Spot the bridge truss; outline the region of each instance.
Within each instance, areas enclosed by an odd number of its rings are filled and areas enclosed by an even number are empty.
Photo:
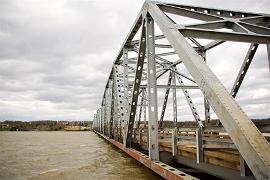
[[[263,44],[267,46],[268,54],[268,59],[270,63],[270,15],[257,13],[252,13],[191,6],[155,1],[146,1],[143,6],[117,56],[114,62],[107,82],[102,101],[101,107],[94,116],[93,129],[99,134],[140,161],[166,178],[180,178],[187,179],[194,178],[186,173],[165,165],[161,161],[166,162],[164,156],[172,156],[173,160],[192,168],[219,177],[229,179],[270,179],[270,147],[262,132],[269,130],[268,125],[259,125],[251,121],[246,114],[235,100],[236,96],[259,45]],[[206,52],[222,44],[226,44],[226,41],[232,41],[249,43],[250,45],[232,89],[229,93],[224,86],[206,63]],[[221,163],[214,163],[209,160],[207,154],[209,154],[207,147],[210,143],[216,149],[227,151],[232,150],[239,156],[234,159],[239,164],[234,170]],[[196,122],[187,127],[183,122],[180,126],[177,120],[177,92],[180,88]],[[189,92],[192,88],[200,90],[204,99],[204,106],[205,116],[204,120],[200,117]],[[165,114],[170,91],[172,93],[173,115],[173,126],[165,129],[163,120]],[[181,141],[186,141],[188,136],[194,144],[194,157],[185,156],[181,151]],[[175,20],[172,16],[177,18],[179,16],[199,20],[199,23],[184,25]],[[220,121],[214,124],[210,116],[210,105]],[[161,31],[163,35],[155,35],[155,22]],[[190,76],[179,70],[179,65],[184,65]],[[157,96],[158,89],[165,89],[164,97]],[[221,132],[226,132],[228,136],[225,142],[220,137]],[[198,39],[207,39],[211,41],[202,46]],[[176,55],[180,58],[173,61],[169,60],[171,55]],[[158,83],[160,78],[166,78],[167,84]],[[171,51],[157,53],[157,49],[166,49]],[[162,107],[158,112],[158,101],[163,102]],[[215,135],[216,139],[211,141],[206,137]],[[183,138],[183,132],[187,134],[193,131],[193,135],[189,135]],[[164,148],[166,139],[169,144],[169,149]],[[134,40],[135,34],[140,34],[139,40]],[[136,53],[136,57],[129,57],[131,53]],[[165,39],[168,43],[158,43]],[[226,52],[222,56],[227,56]]]

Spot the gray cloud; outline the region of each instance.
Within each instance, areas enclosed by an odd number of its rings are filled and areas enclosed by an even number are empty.
[[[126,1],[120,0],[107,1],[103,0],[64,0],[54,1],[40,0],[36,1],[32,0],[2,0],[0,6],[0,119],[14,119],[29,120],[44,119],[67,120],[88,120],[100,105],[104,89],[112,64],[117,53],[144,1],[130,0]],[[260,47],[259,51],[251,65],[250,70],[237,99],[244,109],[254,117],[261,116],[266,117],[270,115],[269,108],[269,72],[267,68],[265,47]],[[239,47],[235,44],[235,48],[226,48],[232,54],[227,57],[219,57],[225,51],[221,48],[209,52],[209,65],[229,90],[233,82],[246,51],[243,47],[248,47],[248,45]],[[190,0],[184,0],[182,4],[190,4],[247,11],[270,12],[267,0],[256,2],[255,6],[250,6],[255,2],[250,0],[238,2],[231,0],[224,2],[199,0],[195,2]],[[183,97],[179,95],[179,109],[182,119],[188,119],[192,117],[187,106],[180,105]],[[194,101],[199,106],[203,106],[198,92],[191,92]],[[258,114],[261,110],[265,111],[263,115]]]

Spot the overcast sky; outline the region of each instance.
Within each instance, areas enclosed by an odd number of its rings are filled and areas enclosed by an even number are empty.
[[[89,120],[100,105],[105,85],[113,62],[144,1],[140,0],[58,0],[51,1],[47,0],[0,0],[0,120],[12,119],[19,120],[40,120],[44,119],[61,120]],[[270,78],[265,45],[260,46],[241,89],[237,100],[250,117],[270,117],[270,89],[269,82]],[[233,44],[230,49],[232,56],[226,57],[221,47],[208,55],[211,68],[229,89],[233,82],[249,45],[243,45],[243,52],[239,54],[239,44]],[[214,0],[202,0],[198,1],[190,0],[178,1],[184,4],[207,6],[212,7],[266,13],[270,12],[269,0],[256,1],[252,0],[239,1],[231,0],[222,1]],[[183,110],[181,114],[189,118],[190,113],[179,106],[179,111]]]

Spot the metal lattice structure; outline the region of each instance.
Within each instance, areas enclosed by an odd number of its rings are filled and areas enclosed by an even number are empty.
[[[95,131],[125,151],[129,149],[128,153],[135,152],[133,146],[136,142],[141,145],[143,135],[142,131],[146,132],[148,156],[145,161],[150,162],[149,167],[156,167],[151,162],[161,163],[159,135],[164,132],[163,123],[164,116],[170,91],[172,91],[173,103],[173,118],[174,126],[169,133],[172,138],[172,154],[178,162],[222,178],[247,178],[253,178],[252,174],[258,179],[270,179],[270,149],[269,144],[261,132],[246,114],[235,100],[236,96],[259,44],[266,44],[270,60],[270,15],[190,6],[153,1],[146,1],[143,6],[117,56],[115,60],[107,82],[102,101],[101,107],[94,116],[94,122],[93,126]],[[250,47],[237,76],[231,92],[227,91],[225,87],[208,66],[206,62],[206,55],[207,51],[227,41],[232,41],[250,43]],[[238,151],[240,155],[240,172],[220,168],[216,165],[209,165],[204,158],[205,133],[211,134],[211,131],[222,131],[227,131],[232,144],[228,145]],[[177,120],[177,88],[181,90],[189,106],[196,123],[193,128],[184,131],[195,131],[196,157],[195,162],[190,159],[186,159],[177,154],[178,150],[179,136],[182,127],[178,125]],[[191,98],[189,89],[197,89],[201,91],[204,98],[205,120],[201,119]],[[185,17],[201,21],[197,23],[186,25],[177,23],[170,15]],[[211,126],[210,107],[214,110],[222,125],[215,129]],[[192,177],[184,173],[173,173],[169,177],[166,169],[158,174],[166,178],[179,177],[188,179]],[[158,88],[165,89],[165,97],[159,100],[162,104],[162,109],[158,112],[158,99],[157,92]],[[166,85],[158,84],[157,80],[169,73]],[[191,77],[179,71],[177,67],[183,63]],[[169,61],[164,57],[176,54],[180,58],[175,61]],[[156,48],[169,48],[173,51],[162,53],[156,53]],[[200,44],[197,38],[213,40],[204,46]],[[160,29],[163,35],[156,35],[154,22]],[[155,42],[165,38],[170,44],[159,44]],[[133,40],[138,30],[142,32],[139,40]],[[128,57],[130,52],[137,53],[137,58]],[[193,85],[185,85],[187,81]],[[224,28],[230,31],[222,31]],[[134,153],[132,156],[136,159]]]

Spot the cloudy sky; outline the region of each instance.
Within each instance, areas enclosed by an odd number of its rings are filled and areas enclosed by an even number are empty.
[[[0,120],[12,119],[21,120],[39,120],[43,119],[64,120],[89,120],[100,105],[105,84],[115,57],[143,3],[143,0],[58,0],[53,1],[43,0],[0,0]],[[266,47],[260,46],[241,89],[237,100],[250,117],[270,117],[270,88],[269,84],[270,76],[267,62]],[[229,49],[224,46],[226,51],[230,51],[231,55],[227,57],[221,56],[224,52],[223,46],[208,54],[210,67],[225,84],[230,89],[247,50],[248,44],[241,46],[233,42]],[[212,7],[266,13],[270,12],[269,0],[256,1],[252,0],[239,1],[231,0],[222,1],[214,0],[180,0],[184,4],[207,6]],[[188,118],[190,113],[183,107],[179,105],[180,114]]]

